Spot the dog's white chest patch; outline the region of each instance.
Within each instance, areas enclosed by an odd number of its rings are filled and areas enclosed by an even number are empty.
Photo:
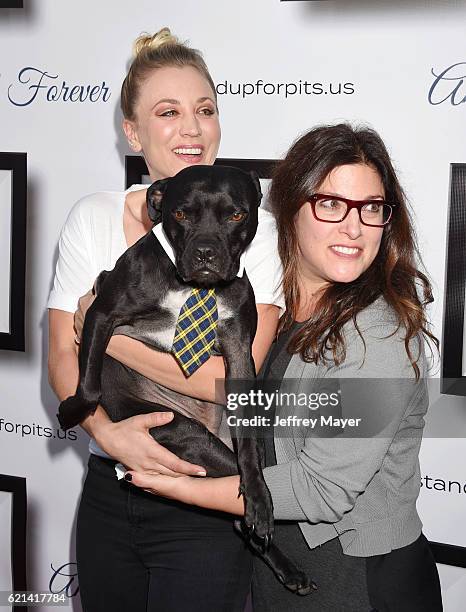
[[[171,351],[177,323],[181,309],[188,298],[192,290],[189,288],[179,291],[169,291],[160,303],[160,308],[163,313],[163,324],[154,324],[154,321],[149,320],[139,321],[136,327],[124,326],[118,329],[119,332],[141,340],[153,346],[159,350],[167,352]],[[233,318],[235,314],[231,307],[223,300],[221,296],[217,296],[218,322]]]
[[[175,322],[178,318],[178,316],[183,305],[186,301],[191,293],[191,289],[188,288],[180,291],[168,291],[165,297],[161,303],[161,308],[169,311],[175,318]]]
[[[233,318],[235,315],[234,311],[231,308],[219,295],[217,298],[217,304],[218,316],[219,320],[224,321],[228,319]]]
[[[162,349],[168,352],[171,350],[178,318],[182,307],[188,298],[191,292],[190,288],[182,291],[169,291],[159,306],[169,314],[168,320],[162,329],[152,331],[151,338]]]

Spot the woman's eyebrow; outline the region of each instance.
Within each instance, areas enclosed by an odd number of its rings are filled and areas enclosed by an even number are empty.
[[[165,98],[158,100],[153,106],[154,109],[158,104],[163,103],[176,104],[180,104],[180,101],[175,99]]]
[[[208,100],[215,104],[213,99],[211,97],[205,96],[206,97],[202,97],[197,100],[197,103],[201,103],[207,100]]]
[[[372,200],[381,199],[385,199],[385,196],[384,196],[379,193],[380,194],[374,195],[369,195],[359,201]],[[351,198],[347,198],[344,195],[333,192],[324,192],[326,193],[322,195],[326,195],[337,198],[349,199]]]
[[[167,98],[163,98],[159,100],[153,105],[152,109],[156,107],[158,105],[162,103],[166,103],[175,105],[179,105],[180,101],[176,99]],[[214,104],[215,104],[212,98],[208,96],[207,96],[199,98],[196,102],[197,103],[201,103],[206,101],[210,101]]]

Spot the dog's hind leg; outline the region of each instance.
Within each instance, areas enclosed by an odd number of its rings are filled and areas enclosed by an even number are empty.
[[[149,431],[157,441],[181,458],[192,463],[203,466],[206,470],[209,477],[218,477],[238,474],[238,468],[236,456],[218,437],[213,434],[201,423],[174,411],[174,417],[172,421],[164,426],[154,428]]]
[[[149,432],[155,440],[182,459],[204,467],[209,477],[218,477],[238,474],[238,468],[236,456],[231,449],[212,433],[200,422],[184,415],[163,405],[135,399],[120,398],[119,402],[131,402],[131,409],[138,414],[159,411],[171,410],[174,415],[172,421],[162,426],[151,428]]]

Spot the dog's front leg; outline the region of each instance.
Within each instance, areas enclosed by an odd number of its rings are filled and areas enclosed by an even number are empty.
[[[273,505],[271,495],[263,477],[260,465],[260,453],[258,447],[258,442],[252,427],[244,427],[238,426],[233,434],[232,439],[238,460],[238,469],[240,476],[240,482],[239,495],[244,495],[245,509],[244,521],[248,529],[258,537],[264,539],[264,545],[266,549],[273,535],[274,524],[273,515]]]
[[[90,413],[95,410],[101,398],[101,376],[103,360],[107,346],[117,322],[109,314],[104,312],[101,307],[99,298],[96,299],[87,312],[83,328],[79,356],[79,380],[76,393],[60,403],[58,417],[62,429],[66,430],[77,425]]]
[[[263,477],[261,466],[261,455],[256,428],[244,425],[244,419],[254,416],[253,409],[249,406],[239,406],[236,411],[236,425],[232,428],[232,439],[237,457],[240,480],[240,486],[239,495],[244,494],[245,508],[245,514],[244,521],[249,530],[269,542],[273,532],[273,506],[271,496]],[[235,334],[228,334],[228,341],[222,344],[222,352],[225,360],[226,370],[225,386],[227,394],[240,392],[249,394],[254,390],[255,376],[255,369],[251,351],[251,342],[246,338],[233,339],[237,332],[237,327]]]

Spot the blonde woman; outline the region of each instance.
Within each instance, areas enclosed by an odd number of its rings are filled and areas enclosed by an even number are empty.
[[[156,610],[242,611],[250,584],[251,558],[240,538],[233,532],[231,519],[221,513],[192,508],[154,496],[115,478],[114,467],[117,461],[139,472],[172,475],[204,475],[203,466],[194,466],[178,458],[156,443],[147,430],[170,421],[170,413],[141,415],[113,424],[101,406],[80,424],[91,435],[89,467],[79,508],[77,527],[77,558],[81,597],[85,611],[118,612]],[[166,28],[152,36],[142,36],[135,42],[135,56],[122,86],[121,105],[124,117],[123,126],[131,151],[144,154],[152,181],[167,177],[192,164],[213,164],[221,138],[215,86],[200,53],[175,39]],[[74,206],[62,231],[54,285],[49,300],[49,371],[51,384],[60,401],[75,393],[78,376],[77,350],[73,317],[79,298],[89,290],[100,270],[112,268],[118,256],[153,227],[146,210],[144,185],[134,185],[124,192],[102,192],[83,198]],[[172,390],[208,403],[215,400],[215,379],[224,378],[223,358],[213,356],[187,380],[172,355],[159,353],[127,336],[113,336],[106,357],[159,383],[167,406],[177,406]],[[258,232],[246,255],[246,270],[255,292],[258,314],[258,327],[253,347],[256,370],[260,368],[277,330],[280,299],[276,291],[281,275],[274,220],[270,214],[260,210]]]

